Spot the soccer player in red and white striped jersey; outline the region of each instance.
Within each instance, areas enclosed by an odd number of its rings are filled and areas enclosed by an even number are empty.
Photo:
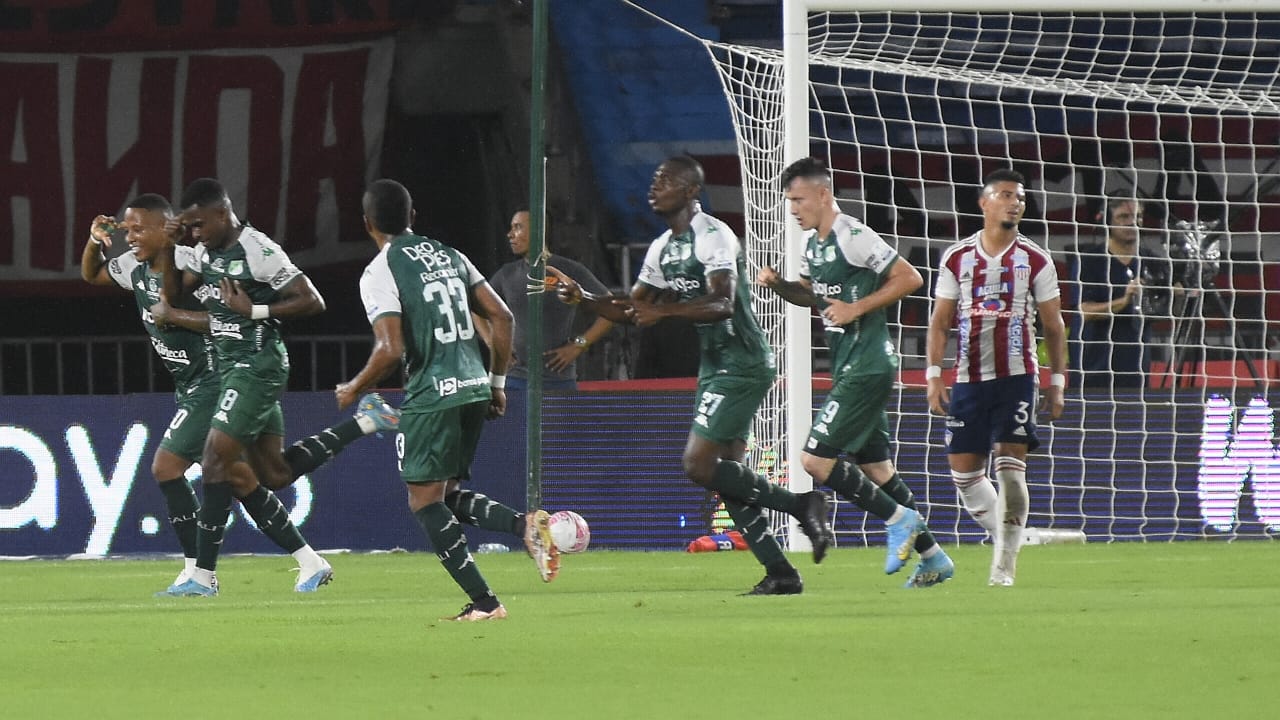
[[[1057,272],[1049,253],[1017,231],[1026,207],[1025,180],[1018,172],[998,169],[986,177],[979,202],[984,218],[983,230],[947,249],[941,260],[926,345],[929,407],[933,413],[947,416],[948,456],[954,482],[968,512],[993,536],[995,548],[989,584],[1008,587],[1014,583],[1016,562],[1029,507],[1026,479],[1026,455],[1037,447],[1035,413],[1038,390],[1038,367],[1034,321],[1038,314],[1044,332],[1052,373],[1042,407],[1054,419],[1061,417],[1065,384],[1065,331],[1061,314]],[[950,328],[958,328],[955,382],[949,393],[942,378],[941,365]],[[999,493],[985,473],[992,454]]]

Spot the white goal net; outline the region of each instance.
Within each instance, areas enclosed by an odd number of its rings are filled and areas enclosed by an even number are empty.
[[[890,409],[898,465],[943,541],[978,540],[985,534],[960,508],[946,468],[942,422],[926,412],[922,378],[925,330],[938,255],[945,247],[979,229],[978,184],[990,170],[1011,166],[1028,178],[1028,209],[1021,231],[1050,250],[1059,267],[1074,364],[1065,418],[1040,427],[1042,446],[1029,461],[1033,527],[1082,530],[1093,540],[1270,537],[1280,530],[1280,456],[1276,449],[1274,390],[1280,327],[1280,13],[1254,12],[1262,3],[1145,3],[1141,12],[1100,10],[1108,4],[1084,0],[1072,4],[1092,12],[1051,12],[1059,3],[1038,3],[1039,13],[967,12],[957,4],[947,12],[801,12],[799,63],[790,59],[799,90],[787,95],[788,57],[782,48],[706,42],[719,70],[734,120],[741,163],[747,248],[753,268],[771,264],[794,276],[794,252],[787,253],[788,224],[778,179],[784,165],[806,153],[825,158],[833,168],[842,208],[883,234],[926,278],[926,287],[895,310],[903,383]],[[796,476],[794,454],[807,433],[811,402],[794,378],[827,371],[820,335],[802,313],[789,319],[779,299],[757,293],[757,309],[787,371],[756,422],[756,448],[769,453],[778,480]],[[1138,231],[1140,288],[1125,298],[1125,283],[1110,270],[1109,236],[1125,203],[1143,215]],[[836,527],[842,544],[883,542],[881,523],[842,507]],[[1081,313],[1090,301],[1107,309]]]

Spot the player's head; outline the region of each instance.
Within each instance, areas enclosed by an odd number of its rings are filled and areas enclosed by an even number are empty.
[[[219,247],[225,244],[230,232],[237,224],[229,197],[224,187],[218,180],[211,178],[200,178],[189,184],[181,195],[179,203],[180,219],[195,240],[211,247]]]
[[[1137,245],[1141,226],[1143,221],[1143,205],[1141,201],[1131,196],[1119,195],[1108,195],[1104,211],[1105,221],[1109,243],[1130,250]]]
[[[822,227],[831,221],[838,211],[834,203],[833,182],[830,171],[822,160],[810,156],[796,161],[784,169],[781,180],[790,213],[797,221],[802,229],[807,231]]]
[[[979,204],[987,224],[997,223],[1007,231],[1016,228],[1026,209],[1025,178],[1019,173],[1011,169],[1001,169],[988,174],[984,179]]]
[[[393,237],[407,232],[413,223],[414,215],[411,196],[403,185],[393,180],[384,178],[376,181],[369,186],[364,195],[362,203],[366,228],[370,235],[376,237],[375,233]]]
[[[702,166],[694,159],[687,155],[678,155],[667,159],[656,169],[648,195],[648,201],[653,212],[664,217],[689,209],[695,204],[705,183],[705,177]]]
[[[165,221],[175,216],[167,199],[157,194],[148,193],[137,196],[127,203],[121,226],[126,230],[128,245],[136,258],[143,261],[152,261],[172,239],[165,230]]]

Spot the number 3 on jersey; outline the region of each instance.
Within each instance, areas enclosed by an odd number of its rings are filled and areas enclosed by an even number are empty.
[[[423,299],[429,304],[435,304],[442,318],[441,322],[434,330],[435,339],[441,343],[451,343],[472,338],[475,333],[467,302],[467,288],[461,279],[455,277],[440,281],[432,281],[423,287]]]

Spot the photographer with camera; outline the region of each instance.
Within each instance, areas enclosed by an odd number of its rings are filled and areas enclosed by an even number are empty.
[[[1143,301],[1144,285],[1155,283],[1165,287],[1151,288],[1167,299],[1169,290],[1165,285],[1169,276],[1167,264],[1142,249],[1139,236],[1143,218],[1143,203],[1133,196],[1107,196],[1103,213],[1107,234],[1105,245],[1081,246],[1070,264],[1071,292],[1074,297],[1076,310],[1072,317],[1069,348],[1073,387],[1143,388],[1150,361],[1146,350],[1151,336],[1147,319],[1152,303]]]

